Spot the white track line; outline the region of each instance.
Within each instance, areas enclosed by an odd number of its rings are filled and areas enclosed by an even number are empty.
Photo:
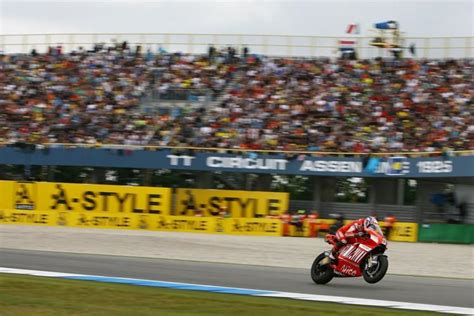
[[[212,292],[221,293],[230,293],[234,292],[237,294],[264,297],[287,298],[292,299],[313,301],[338,303],[356,305],[370,306],[400,309],[426,311],[438,312],[455,314],[474,315],[474,309],[470,308],[424,304],[383,300],[378,300],[358,298],[308,294],[248,289],[196,284],[137,279],[113,277],[56,272],[33,270],[9,268],[0,267],[0,273],[18,274],[68,279],[89,280],[100,282],[105,282],[131,284],[167,288],[180,289],[188,289]]]

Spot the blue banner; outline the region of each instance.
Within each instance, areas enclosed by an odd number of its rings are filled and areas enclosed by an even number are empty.
[[[152,169],[166,169],[208,171],[310,175],[374,177],[404,177],[409,178],[434,177],[438,178],[453,177],[474,177],[474,156],[453,156],[410,158],[401,156],[385,157],[377,157],[376,159],[339,157],[314,157],[310,155],[301,155],[244,153],[226,154],[207,152],[201,152],[190,154],[189,151],[161,150],[152,151],[148,150],[109,149],[99,148],[49,148],[41,149],[29,148],[1,147],[0,152],[0,164],[43,165],[105,167]]]

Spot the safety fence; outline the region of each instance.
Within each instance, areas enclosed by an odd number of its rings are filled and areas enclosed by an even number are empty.
[[[287,35],[253,34],[197,34],[175,33],[63,33],[59,34],[6,34],[0,35],[0,50],[9,53],[27,53],[34,48],[39,52],[44,52],[51,46],[62,46],[64,51],[70,51],[78,48],[91,49],[93,45],[99,43],[104,46],[117,45],[123,41],[127,41],[130,46],[140,46],[143,52],[150,49],[154,52],[162,52],[205,53],[210,45],[220,48],[231,46],[237,48],[240,52],[245,46],[252,53],[274,56],[308,57],[321,56],[331,57],[337,55],[342,41],[349,39],[355,42],[355,48],[360,58],[388,57],[391,53],[385,49],[371,46],[370,42],[375,38],[371,36],[353,36],[349,38],[342,36],[309,36]],[[415,58],[470,58],[474,57],[473,37],[403,37],[402,49],[412,46],[416,48]]]
[[[0,224],[80,227],[87,228],[107,228],[209,233],[247,235],[315,237],[323,236],[336,221],[332,219],[307,218],[296,222],[291,218],[282,216],[288,208],[289,198],[288,193],[223,190],[212,190],[180,188],[176,190],[175,210],[171,208],[172,192],[171,188],[144,187],[37,182],[0,181]],[[395,223],[389,234],[389,240],[416,242],[418,234],[418,225],[414,223],[401,223]]]

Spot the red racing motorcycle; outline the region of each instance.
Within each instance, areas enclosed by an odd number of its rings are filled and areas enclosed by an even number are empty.
[[[386,274],[388,267],[388,261],[387,256],[383,254],[387,248],[387,243],[378,224],[374,229],[370,229],[365,236],[359,237],[355,237],[355,242],[347,245],[339,250],[335,264],[329,258],[330,250],[319,255],[314,261],[311,268],[311,277],[316,284],[326,284],[335,277],[358,277],[363,276],[365,281],[372,284],[380,281]],[[329,233],[326,237],[326,242],[333,245],[336,243],[336,236]]]

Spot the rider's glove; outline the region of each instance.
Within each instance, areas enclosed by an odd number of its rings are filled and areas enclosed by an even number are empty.
[[[336,245],[337,247],[341,247],[347,244],[347,240],[343,239],[339,241],[338,241]]]

